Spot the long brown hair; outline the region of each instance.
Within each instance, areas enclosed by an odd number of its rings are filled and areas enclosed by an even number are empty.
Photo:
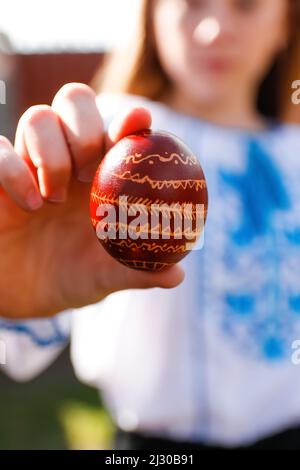
[[[126,48],[120,48],[106,55],[104,62],[92,81],[91,86],[98,92],[113,92],[140,95],[150,99],[159,101],[171,82],[160,63],[156,49],[152,18],[153,4],[154,0],[140,0],[140,7],[139,16],[134,33]],[[289,43],[284,52],[279,54],[275,59],[271,69],[261,85],[258,96],[258,109],[265,115],[289,121],[300,121],[300,108],[292,104],[291,97],[291,84],[293,80],[300,79],[300,0],[287,0],[289,4]]]

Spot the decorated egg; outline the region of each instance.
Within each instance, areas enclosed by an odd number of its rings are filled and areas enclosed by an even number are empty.
[[[100,242],[107,252],[122,264],[134,269],[153,271],[162,270],[178,262],[194,248],[202,234],[207,215],[208,199],[206,180],[201,166],[197,158],[184,142],[174,135],[164,131],[143,130],[122,139],[108,151],[98,168],[93,181],[90,200],[90,209],[91,221]]]

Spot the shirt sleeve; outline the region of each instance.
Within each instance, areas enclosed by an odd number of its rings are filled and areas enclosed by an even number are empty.
[[[42,319],[23,321],[11,321],[0,317],[0,366],[2,371],[13,379],[19,381],[25,381],[31,379],[40,373],[53,362],[66,346],[69,340],[72,316],[72,310],[67,310],[50,319]]]

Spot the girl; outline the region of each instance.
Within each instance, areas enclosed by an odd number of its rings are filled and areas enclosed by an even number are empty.
[[[119,429],[114,447],[135,449],[144,448],[285,447],[300,447],[300,406],[297,343],[300,333],[300,186],[300,132],[299,127],[280,123],[280,116],[287,116],[290,98],[287,65],[294,65],[298,41],[297,33],[300,17],[298,0],[144,0],[142,6],[139,27],[128,53],[114,54],[94,83],[101,91],[97,103],[107,129],[114,116],[119,116],[109,130],[107,139],[112,145],[120,136],[150,125],[148,110],[152,115],[153,127],[169,130],[183,139],[199,157],[206,176],[209,194],[209,213],[206,225],[204,249],[191,253],[182,263],[186,273],[184,282],[173,290],[129,291],[112,294],[100,303],[86,306],[72,314],[72,359],[78,378],[99,388]],[[27,378],[36,373],[59,351],[65,338],[58,326],[61,316],[51,323],[45,320],[23,324],[22,335],[12,331],[21,325],[3,322],[3,334],[15,359],[7,362],[6,371],[16,378]],[[87,117],[92,104],[83,106],[83,96],[74,105],[76,93],[70,88],[54,100],[53,108],[66,128],[68,141],[88,127],[78,130],[70,116],[79,105]],[[42,115],[29,126],[25,116],[17,138],[17,150],[21,151],[23,132],[31,146],[26,156],[36,165],[47,156],[46,140],[42,142]],[[124,124],[124,109],[139,105],[139,117],[127,113],[127,128]],[[58,130],[53,128],[46,136],[53,146],[58,140]],[[68,203],[60,202],[49,215],[50,219]],[[62,146],[50,158],[63,159]],[[33,343],[47,344],[49,349],[42,349]],[[57,186],[64,186],[62,178],[57,180]],[[38,152],[33,141],[40,143]]]

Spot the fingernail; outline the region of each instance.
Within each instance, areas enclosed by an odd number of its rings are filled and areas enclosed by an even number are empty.
[[[52,202],[57,202],[57,203],[66,201],[67,193],[66,189],[65,188],[61,188],[57,190],[51,193],[52,194],[48,196],[47,199]]]
[[[97,168],[95,168],[95,164],[90,164],[85,167],[81,168],[78,172],[78,180],[82,181],[80,182],[91,183],[94,178]]]
[[[33,190],[32,190],[27,194],[26,201],[27,203],[30,208],[30,209],[35,210],[39,208],[43,205],[43,200],[41,196],[37,191]]]

